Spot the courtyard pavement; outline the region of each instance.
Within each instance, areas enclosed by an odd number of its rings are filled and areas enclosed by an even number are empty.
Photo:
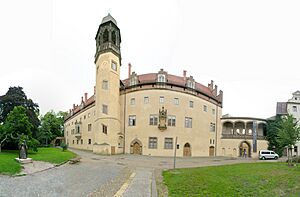
[[[58,196],[68,196],[72,197],[87,196],[103,196],[146,197],[157,196],[154,171],[161,171],[165,169],[172,169],[174,164],[173,158],[169,157],[156,157],[136,155],[123,155],[103,156],[94,154],[90,152],[71,149],[71,151],[75,152],[82,158],[80,163],[74,164],[67,164],[44,171],[38,172],[24,176],[14,177],[4,176],[0,176],[0,197],[16,197],[20,196],[25,197],[43,196],[47,197]],[[212,166],[238,163],[261,162],[278,162],[273,160],[265,161],[261,161],[254,159],[219,157],[199,157],[195,158],[176,158],[176,168],[198,167],[205,166]]]

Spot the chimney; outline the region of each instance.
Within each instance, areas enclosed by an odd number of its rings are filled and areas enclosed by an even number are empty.
[[[212,90],[213,90],[214,82],[212,79],[210,84],[208,84],[209,89]]]
[[[75,108],[75,104],[73,104],[73,111]]]
[[[84,93],[85,100],[85,104],[87,101],[88,93]]]
[[[184,82],[186,79],[186,75],[187,71],[185,70],[183,70],[183,72]]]
[[[82,96],[81,99],[81,103],[85,102],[84,101]]]
[[[128,62],[128,78],[130,78],[131,74],[131,67],[132,67],[130,62],[129,64]]]

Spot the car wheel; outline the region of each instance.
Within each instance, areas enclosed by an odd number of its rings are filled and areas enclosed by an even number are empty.
[[[273,158],[276,160],[279,158],[276,156]]]
[[[263,156],[262,159],[263,160],[267,159]]]

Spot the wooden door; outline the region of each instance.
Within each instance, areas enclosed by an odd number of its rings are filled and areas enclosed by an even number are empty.
[[[136,141],[133,145],[133,154],[141,154],[142,152],[140,144],[137,142]]]
[[[114,155],[115,153],[115,146],[111,146],[111,155]]]
[[[209,156],[214,156],[214,154],[215,150],[213,146],[210,146],[209,149]]]
[[[186,143],[184,146],[183,152],[183,156],[191,156],[191,148],[189,143]]]

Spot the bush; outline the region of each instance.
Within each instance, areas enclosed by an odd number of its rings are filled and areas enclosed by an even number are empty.
[[[293,157],[292,160],[293,163],[300,163],[300,156],[296,157]]]
[[[62,144],[60,145],[64,152],[66,149],[67,151],[68,145],[64,143],[60,143]]]
[[[40,142],[36,139],[33,138],[29,140],[28,139],[27,144],[28,148],[35,152],[38,152],[38,149],[37,149],[40,144]]]

